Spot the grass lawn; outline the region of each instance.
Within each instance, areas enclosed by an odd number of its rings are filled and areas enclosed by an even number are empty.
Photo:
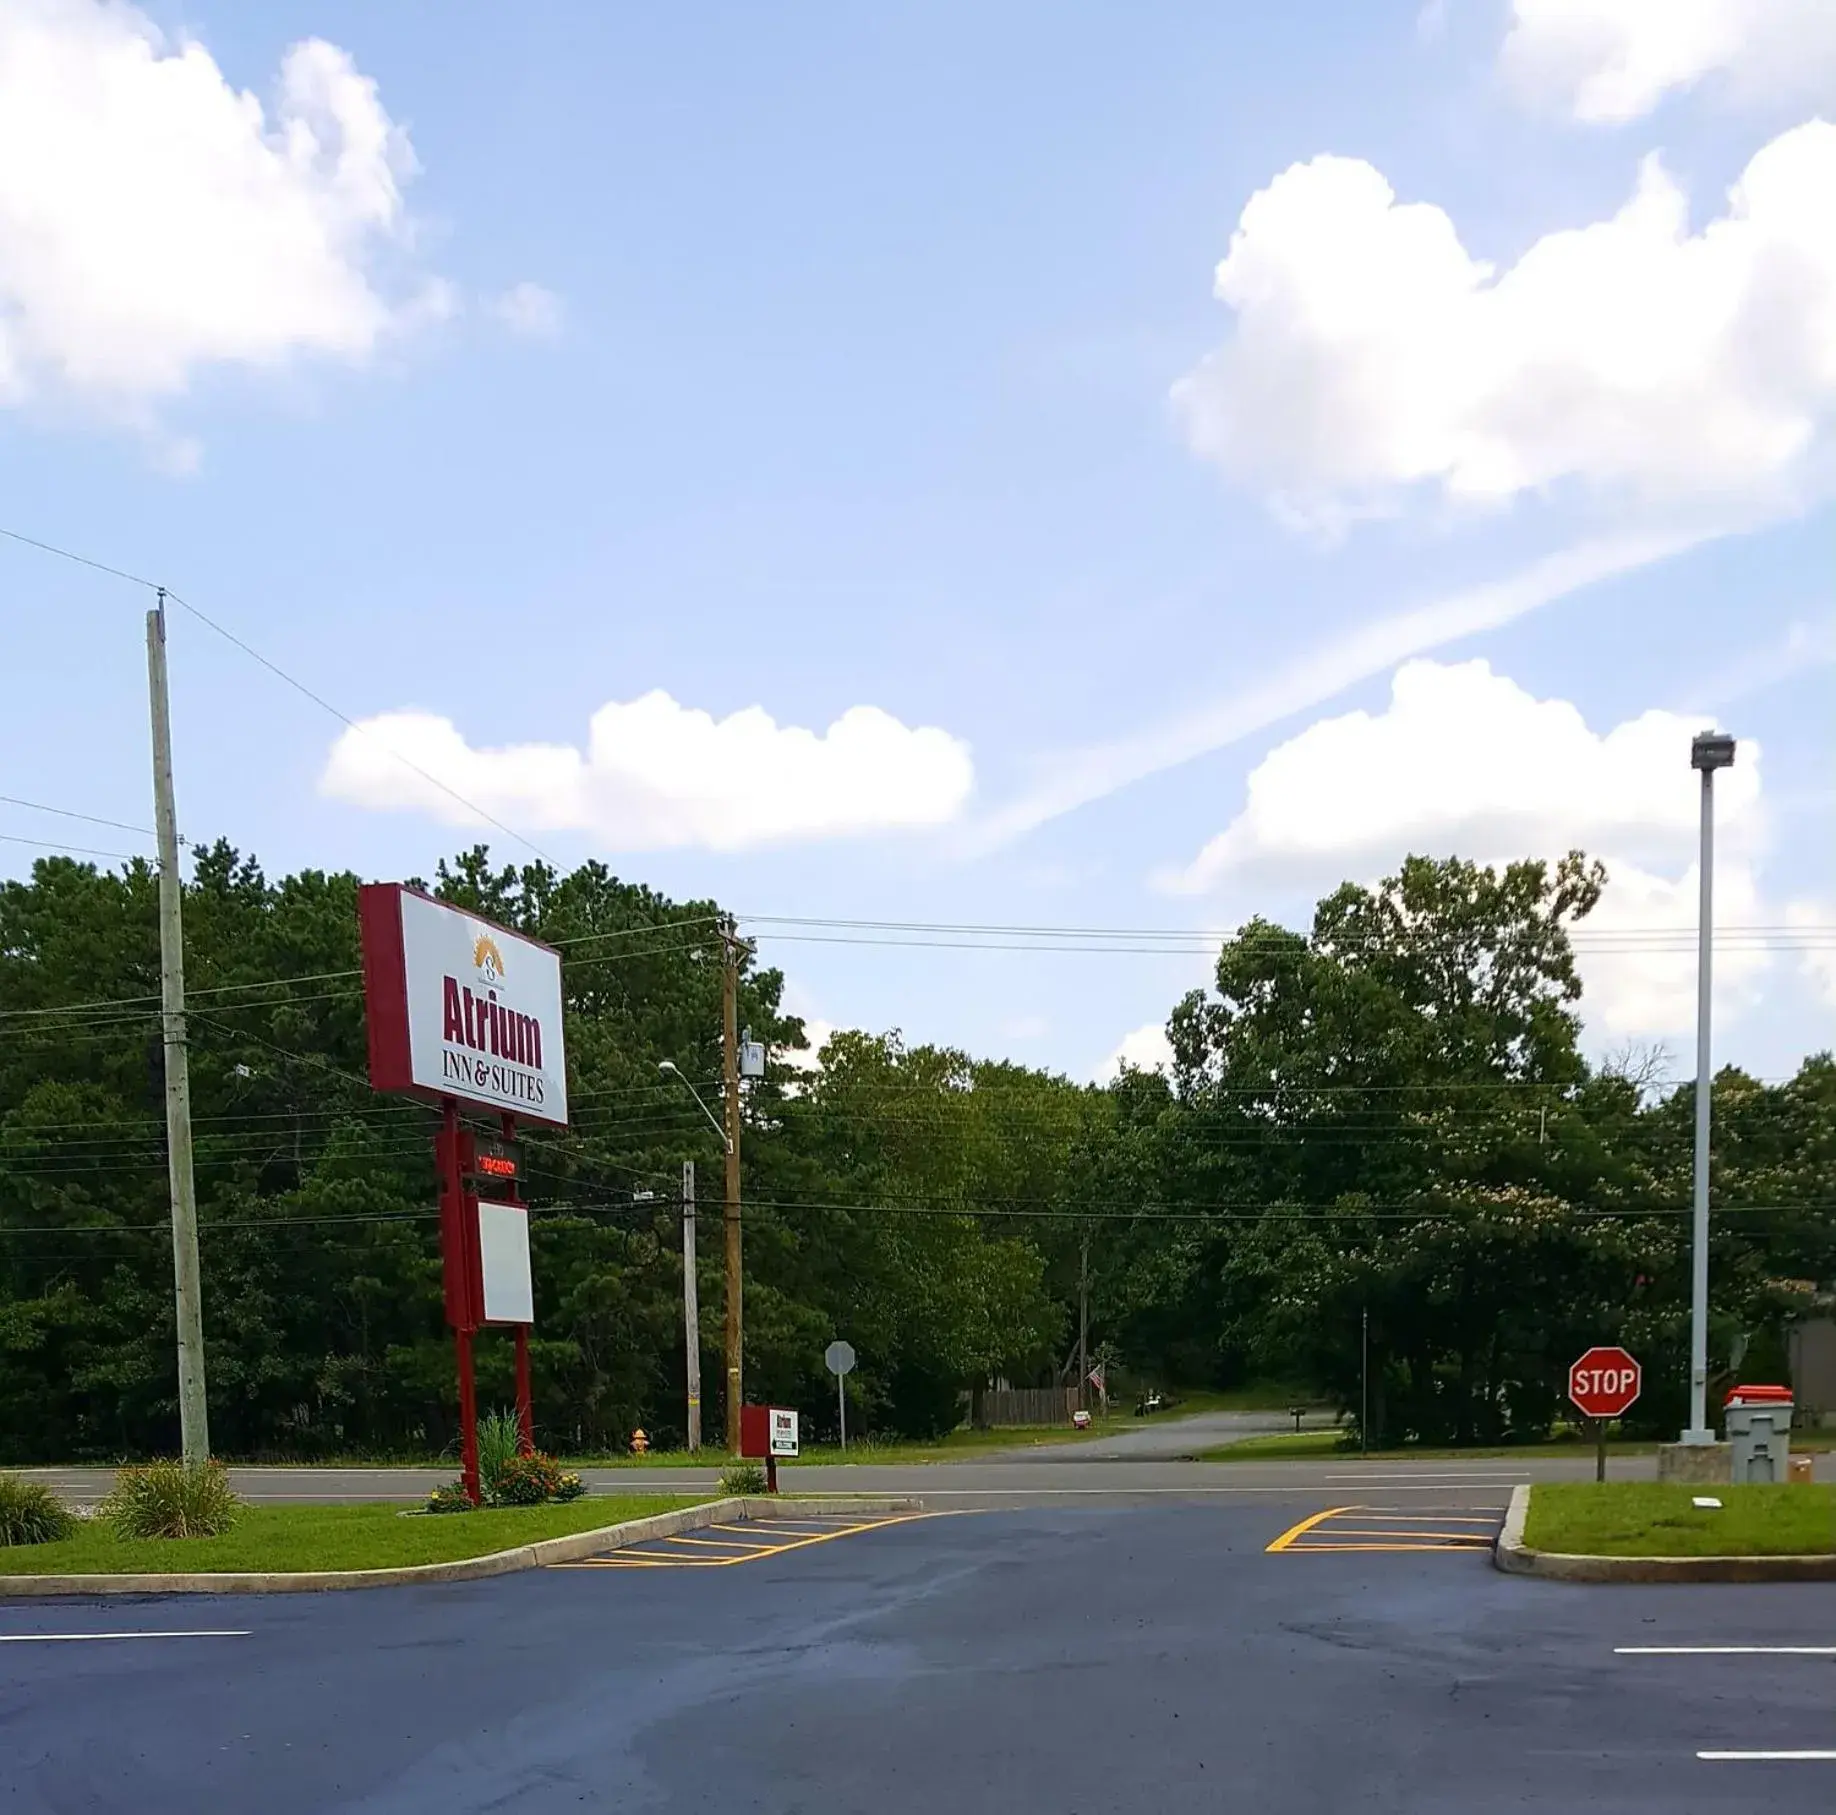
[[[690,1505],[705,1497],[644,1495],[590,1495],[571,1503],[527,1508],[482,1509],[468,1514],[403,1517],[399,1505],[380,1503],[340,1506],[257,1506],[246,1508],[233,1531],[219,1538],[122,1541],[104,1526],[88,1523],[70,1540],[32,1546],[0,1546],[0,1575],[115,1573],[177,1573],[266,1572],[393,1567],[468,1558]]]
[[[1821,1485],[1709,1486],[1611,1482],[1539,1484],[1532,1491],[1524,1541],[1530,1548],[1558,1553],[1628,1556],[1798,1555],[1836,1552],[1836,1487]],[[1695,1495],[1710,1495],[1723,1501],[1721,1510],[1696,1510],[1690,1502]]]

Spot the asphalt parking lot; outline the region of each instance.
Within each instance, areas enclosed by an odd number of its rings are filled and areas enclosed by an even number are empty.
[[[1498,1575],[1475,1543],[1269,1547],[1301,1521],[1344,1504],[1317,1496],[1288,1500],[1053,1505],[883,1523],[747,1558],[745,1567],[560,1568],[469,1584],[336,1595],[0,1604],[0,1698],[8,1734],[0,1775],[8,1811],[454,1811],[582,1809],[913,1812],[1298,1811],[1824,1811],[1836,1803],[1836,1587],[1579,1587]],[[1467,1532],[1500,1498],[1477,1490],[1436,1500],[1450,1531]],[[1425,1509],[1368,1496],[1359,1520]]]

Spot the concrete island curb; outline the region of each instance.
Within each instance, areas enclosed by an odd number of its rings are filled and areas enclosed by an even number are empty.
[[[790,1511],[844,1517],[896,1516],[923,1512],[923,1501],[911,1497],[790,1496],[726,1498],[474,1557],[420,1565],[350,1571],[41,1575],[0,1575],[0,1601],[15,1597],[197,1594],[288,1593],[469,1581],[575,1560],[632,1543],[669,1536],[730,1520],[782,1516]]]
[[[1524,1484],[1514,1488],[1506,1517],[1493,1551],[1494,1566],[1503,1572],[1571,1582],[1598,1583],[1732,1583],[1836,1581],[1836,1554],[1685,1557],[1634,1557],[1555,1553],[1530,1549],[1523,1540],[1532,1488]]]

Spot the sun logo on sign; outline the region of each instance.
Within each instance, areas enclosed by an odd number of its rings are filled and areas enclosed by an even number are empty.
[[[502,955],[495,941],[488,935],[480,935],[475,942],[473,954],[473,965],[487,986],[494,986],[502,980],[504,975],[504,965]]]

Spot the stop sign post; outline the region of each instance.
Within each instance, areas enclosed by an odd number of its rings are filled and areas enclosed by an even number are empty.
[[[856,1365],[856,1353],[851,1344],[842,1339],[830,1343],[825,1351],[825,1365],[837,1377],[841,1450],[846,1452],[846,1416],[845,1377]]]
[[[1568,1388],[1570,1399],[1583,1414],[1594,1421],[1597,1444],[1596,1480],[1605,1480],[1605,1422],[1623,1415],[1638,1399],[1642,1385],[1642,1370],[1636,1358],[1623,1348],[1614,1345],[1591,1347],[1570,1366]]]

